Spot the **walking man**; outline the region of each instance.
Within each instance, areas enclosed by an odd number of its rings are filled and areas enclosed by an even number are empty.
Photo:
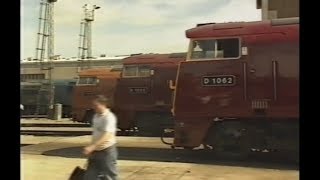
[[[101,95],[98,95],[93,101],[93,107],[95,111],[95,115],[93,117],[93,128],[92,141],[90,145],[84,148],[83,153],[88,156],[88,165],[85,176],[84,180],[97,180],[100,178],[105,179],[118,180],[117,167],[117,158],[118,154],[116,146],[116,142],[117,120],[116,116],[112,113],[108,107],[110,104],[108,99]]]

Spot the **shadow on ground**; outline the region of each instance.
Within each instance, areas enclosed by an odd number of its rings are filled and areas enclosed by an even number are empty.
[[[34,144],[20,144],[20,147],[32,145]]]
[[[197,150],[199,151],[166,149],[143,148],[123,147],[119,147],[119,159],[122,160],[149,161],[171,162],[194,163],[202,164],[221,165],[232,166],[251,167],[260,168],[279,169],[294,170],[298,170],[298,165],[291,162],[279,162],[279,159],[274,160],[270,160],[270,157],[262,156],[257,156],[244,159],[241,159],[236,156],[233,156],[229,154],[219,155],[215,154],[211,151],[205,151]],[[83,147],[73,147],[69,148],[66,148],[47,151],[41,154],[49,156],[56,156],[70,158],[86,158],[82,153]]]

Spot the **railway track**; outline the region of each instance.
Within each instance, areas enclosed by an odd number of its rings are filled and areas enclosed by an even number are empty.
[[[84,123],[75,122],[68,120],[59,121],[49,120],[40,119],[38,120],[32,119],[34,120],[27,120],[25,119],[21,121],[20,127],[21,127],[20,131],[20,135],[25,135],[46,136],[75,136],[88,135],[92,133],[92,130],[90,124]],[[143,133],[136,130],[127,131],[125,132],[118,130],[117,135],[120,136],[132,136],[153,137],[159,137],[159,135],[155,135],[148,133]]]
[[[44,118],[29,118],[25,119],[25,118],[20,120],[20,135],[24,135],[45,136],[76,136],[87,135],[91,134],[91,129],[89,124],[74,122],[68,119],[56,120],[51,120]]]
[[[92,132],[91,126],[90,128],[89,125],[83,124],[52,124],[41,123],[37,124],[22,124],[20,130],[20,135],[24,135],[45,136],[77,136],[90,135]],[[135,136],[137,135],[133,132],[123,132],[119,130],[118,131],[117,135],[120,136]]]
[[[78,127],[89,128],[90,126],[90,124],[79,123],[75,124],[77,123],[24,123],[20,125],[22,126],[20,127]]]
[[[20,135],[28,135],[47,136],[76,136],[87,135],[91,134],[92,131],[91,128],[83,127],[61,127],[63,126],[57,127],[47,127],[43,125],[44,126],[36,127],[21,127],[20,131]]]
[[[25,135],[46,136],[76,136],[87,135],[91,134],[91,129],[89,124],[82,123],[78,123],[68,120],[57,121],[45,119],[22,119],[20,125],[21,127],[20,131],[20,135]]]

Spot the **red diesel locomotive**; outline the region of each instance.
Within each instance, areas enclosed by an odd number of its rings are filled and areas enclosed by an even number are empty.
[[[186,36],[191,40],[186,60],[179,64],[176,80],[174,84],[174,99],[172,112],[175,120],[173,147],[182,147],[192,149],[201,145],[205,147],[219,151],[235,150],[246,154],[254,150],[272,150],[292,154],[298,159],[299,147],[299,17],[256,22],[213,23],[201,25],[186,31]]]
[[[119,121],[118,127],[124,130],[131,129],[135,127],[138,129],[138,133],[142,135],[161,135],[163,128],[169,126],[173,126],[173,120],[171,112],[173,92],[169,85],[170,81],[175,79],[179,62],[184,61],[187,53],[173,53],[171,54],[146,54],[129,57],[124,60],[121,76],[117,83],[114,99],[114,108],[117,114]]]

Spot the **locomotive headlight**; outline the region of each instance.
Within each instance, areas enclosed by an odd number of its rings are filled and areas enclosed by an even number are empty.
[[[248,55],[248,48],[246,47],[242,47],[241,50],[241,54],[244,55]]]

